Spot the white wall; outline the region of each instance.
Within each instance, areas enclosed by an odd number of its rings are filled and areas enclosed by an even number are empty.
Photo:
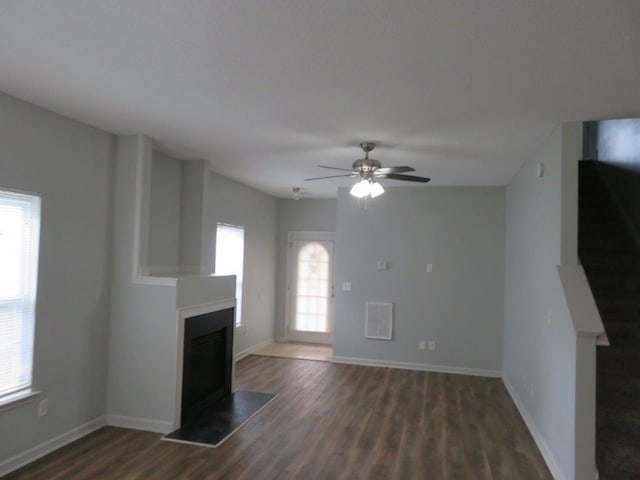
[[[210,251],[214,252],[216,225],[220,222],[243,226],[245,230],[245,240],[244,279],[242,305],[242,322],[246,327],[235,331],[235,350],[236,354],[246,351],[264,342],[272,340],[274,336],[277,219],[277,200],[273,197],[221,176],[210,173],[208,181],[205,234],[209,235],[202,244],[209,245]]]
[[[154,150],[152,159],[150,201],[148,245],[148,266],[158,271],[165,272],[177,272],[180,264],[179,256],[181,232],[181,161]]]
[[[88,422],[104,414],[105,407],[109,310],[113,180],[115,141],[111,135],[44,110],[0,93],[0,184],[13,188],[42,193],[42,214],[35,341],[34,387],[42,392],[41,398],[49,398],[49,412],[47,416],[37,417],[37,401],[0,413],[0,462],[5,459]]]
[[[135,211],[136,199],[136,161],[140,144],[146,145],[146,151],[150,156],[150,141],[134,136],[118,137],[114,221],[111,303],[111,316],[109,328],[109,359],[107,402],[106,412],[112,423],[131,424],[137,423],[143,428],[168,431],[173,424],[177,341],[176,292],[175,286],[163,286],[134,283],[134,245],[136,218]]]
[[[181,209],[180,240],[180,269],[187,273],[200,273],[207,274],[212,272],[212,252],[204,244],[208,236],[203,228],[207,221],[207,211],[208,203],[207,198],[209,178],[209,170],[208,163],[202,160],[182,161]]]
[[[278,203],[278,228],[277,251],[277,281],[276,300],[275,339],[284,340],[285,336],[285,312],[287,271],[287,243],[288,233],[294,231],[336,232],[336,217],[337,201],[333,199],[302,199],[298,200],[280,199]]]
[[[593,403],[595,396],[595,338],[591,337],[589,345],[576,335],[557,272],[557,265],[576,265],[577,195],[577,162],[580,126],[574,124],[556,128],[544,143],[537,155],[526,163],[513,179],[506,190],[505,307],[504,338],[504,380],[527,422],[556,479],[593,479],[594,468],[593,443],[595,415]],[[544,176],[540,179],[535,174],[539,163],[544,164]]]
[[[402,363],[458,371],[498,374],[502,367],[504,208],[504,189],[500,187],[465,188],[450,187],[408,188],[397,187],[388,189],[383,196],[370,201],[366,210],[344,188],[339,191],[337,210],[336,279],[334,356]],[[366,301],[394,302],[394,341],[364,339],[364,311]],[[419,338],[437,341],[436,352],[418,350]],[[376,271],[377,260],[389,261],[388,271]],[[344,281],[352,282],[352,292],[340,291]],[[426,273],[427,262],[433,264],[433,273]]]

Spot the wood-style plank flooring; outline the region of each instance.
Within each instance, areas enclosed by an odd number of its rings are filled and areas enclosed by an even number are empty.
[[[329,345],[289,342],[274,342],[255,352],[254,355],[272,356],[279,357],[311,360],[326,361],[331,361],[333,354],[333,348]]]
[[[305,479],[423,479],[427,480],[488,479],[552,479],[542,458],[500,379],[339,364],[258,356],[250,356],[238,362],[236,388],[279,393],[279,397],[217,449],[213,449],[161,441],[158,434],[108,427],[93,433],[9,475],[10,480],[159,479],[225,479],[232,480]]]

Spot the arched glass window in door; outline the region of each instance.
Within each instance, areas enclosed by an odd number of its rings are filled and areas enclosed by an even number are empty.
[[[318,242],[310,242],[300,249],[297,260],[297,281],[295,329],[299,331],[316,332],[328,332],[328,314],[330,290],[329,275],[330,258],[327,249]]]

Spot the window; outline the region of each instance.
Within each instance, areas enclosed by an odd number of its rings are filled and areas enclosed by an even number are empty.
[[[241,320],[242,294],[243,286],[244,240],[244,227],[231,225],[222,223],[218,223],[216,237],[215,268],[215,273],[222,275],[236,275],[236,325],[241,325]]]
[[[318,332],[328,332],[328,326],[329,282],[329,255],[327,249],[321,244],[317,242],[311,242],[302,247],[298,255],[297,266],[297,285],[295,329],[299,331]]]
[[[0,190],[0,372],[0,402],[9,400],[23,392],[27,392],[31,389],[32,375],[33,347],[40,218],[40,197],[6,190]]]

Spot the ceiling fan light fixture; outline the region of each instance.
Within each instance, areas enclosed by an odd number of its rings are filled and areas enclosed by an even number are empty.
[[[350,193],[353,197],[362,198],[369,196],[372,198],[374,198],[384,193],[384,188],[378,183],[370,179],[362,179],[351,188]]]
[[[362,179],[351,188],[350,193],[353,196],[359,198],[363,198],[370,195],[371,190],[371,186],[368,180]]]
[[[384,189],[380,183],[374,182],[372,182],[370,190],[370,194],[371,198],[375,198],[380,195],[384,193]]]

